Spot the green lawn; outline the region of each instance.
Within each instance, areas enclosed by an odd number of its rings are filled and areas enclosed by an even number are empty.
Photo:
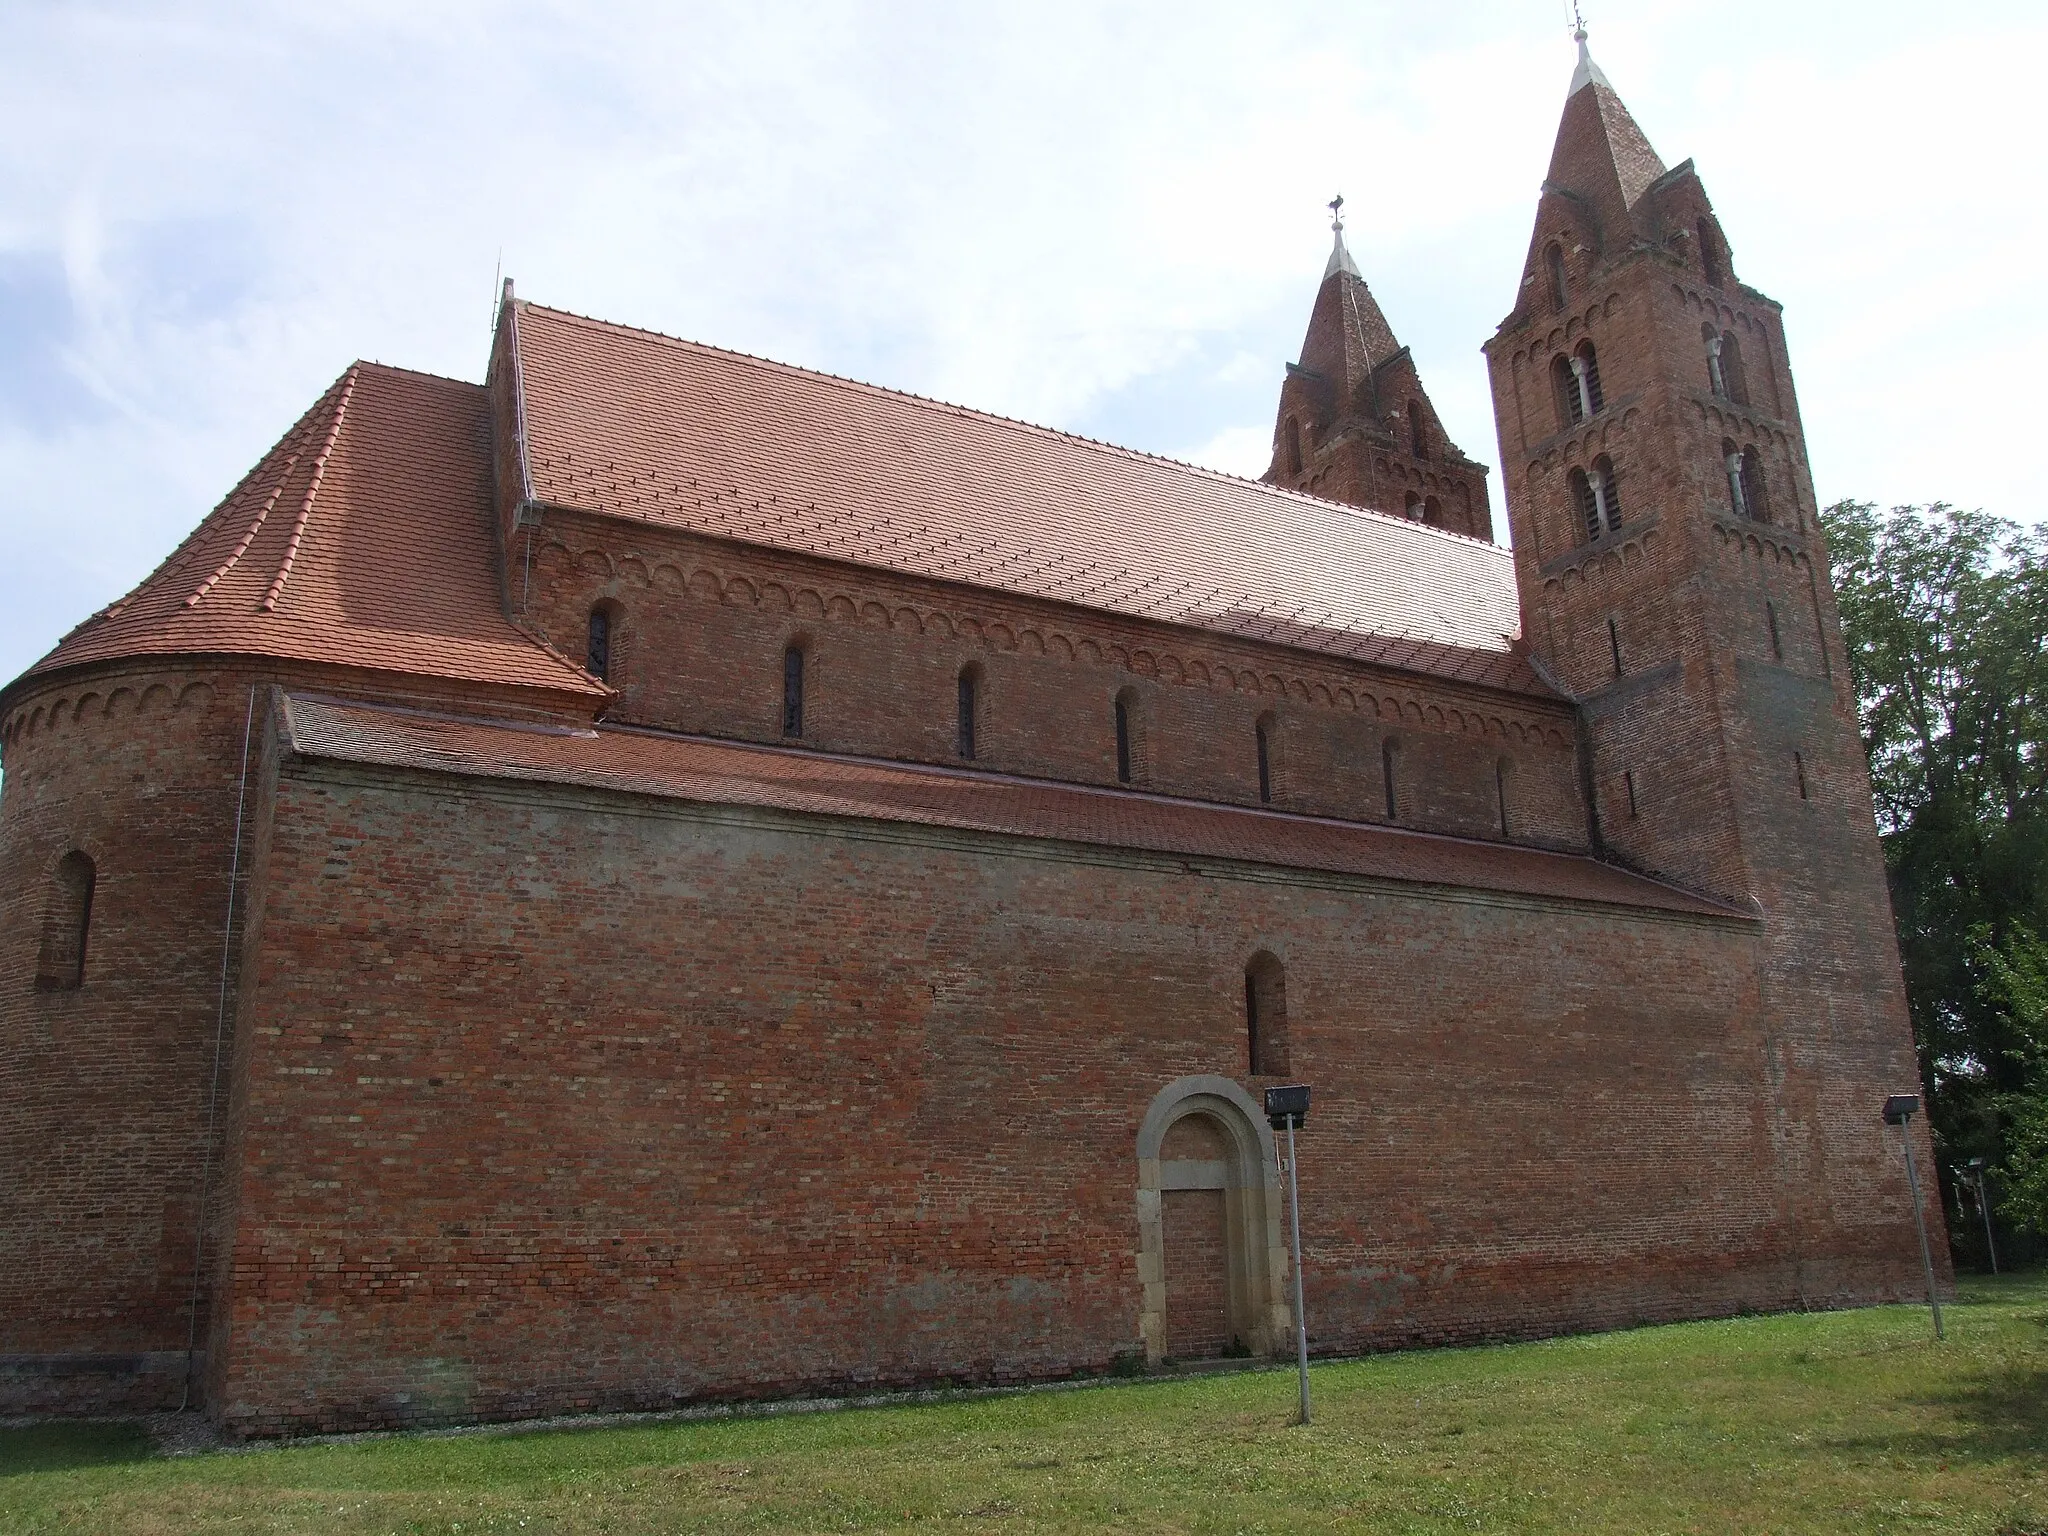
[[[1542,1532],[2048,1532],[2048,1276],[1965,1282],[1943,1346],[1932,1341],[1924,1308],[1743,1319],[1514,1346],[1393,1355],[1315,1367],[1316,1424],[1292,1427],[1293,1374],[1269,1371],[844,1413],[562,1432],[395,1439],[165,1459],[127,1426],[0,1431],[0,1531],[609,1532],[868,1530]]]

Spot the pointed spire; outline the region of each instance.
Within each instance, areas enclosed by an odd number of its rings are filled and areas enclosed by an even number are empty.
[[[1325,268],[1324,280],[1341,271],[1362,280],[1362,275],[1346,246],[1343,235],[1344,224],[1341,211],[1344,201],[1340,192],[1328,205],[1332,212],[1333,249]]]
[[[1572,35],[1578,47],[1578,61],[1568,92],[1568,98],[1589,84],[1596,84],[1612,91],[1613,88],[1604,73],[1591,57],[1587,42],[1587,32],[1582,21],[1577,21],[1575,16],[1576,25]]]
[[[1333,241],[1300,355],[1300,366],[1329,380],[1346,403],[1358,400],[1373,366],[1400,349],[1344,240],[1341,194],[1329,203]]]
[[[1605,238],[1621,238],[1633,209],[1649,186],[1665,172],[1665,166],[1588,50],[1584,25],[1574,28],[1578,59],[1561,118],[1546,184],[1575,194],[1596,207]]]

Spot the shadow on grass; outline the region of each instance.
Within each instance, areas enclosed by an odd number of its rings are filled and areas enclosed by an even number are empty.
[[[1980,1376],[1950,1390],[1904,1398],[1909,1405],[1940,1410],[1950,1417],[1952,1425],[1888,1435],[1860,1437],[1836,1443],[1839,1448],[1979,1461],[2022,1459],[2037,1464],[2048,1455],[2048,1369],[2038,1368]]]
[[[147,1429],[139,1423],[57,1423],[0,1429],[0,1478],[31,1473],[68,1470],[81,1467],[138,1462],[152,1458],[158,1453]]]

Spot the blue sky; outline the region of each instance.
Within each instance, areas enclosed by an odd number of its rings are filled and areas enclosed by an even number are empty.
[[[81,618],[135,584],[354,357],[480,378],[499,262],[526,297],[1256,474],[1263,467],[1282,362],[1295,355],[1328,242],[1323,203],[1347,195],[1353,249],[1460,444],[1484,461],[1497,455],[1479,346],[1510,306],[1573,54],[1559,0],[1222,4],[589,4],[59,5],[10,0],[0,28],[0,678],[16,675]],[[1745,278],[1782,301],[1821,497],[1952,501],[2028,519],[2044,322],[2037,294],[2048,158],[2033,74],[2048,37],[2038,5],[1603,3],[1589,15],[1596,55],[1667,162],[1695,157]]]

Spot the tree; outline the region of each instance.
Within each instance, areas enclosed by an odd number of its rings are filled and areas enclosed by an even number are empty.
[[[2037,1003],[2048,1007],[2048,954],[2036,936],[2048,933],[2048,534],[1942,504],[1879,513],[1868,503],[1842,502],[1823,513],[1897,923],[1909,1001],[1936,1144],[1946,1163],[1981,1154],[2007,1174],[2005,1215],[2048,1233],[2048,1060]],[[2038,1184],[2041,1203],[2021,1196]]]

